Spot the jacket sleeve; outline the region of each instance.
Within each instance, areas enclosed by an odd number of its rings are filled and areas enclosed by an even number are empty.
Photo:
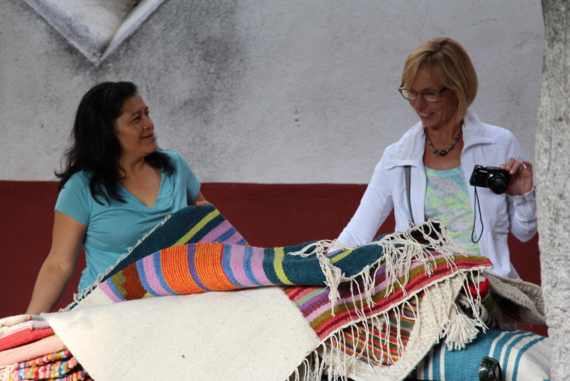
[[[510,229],[517,239],[523,242],[529,241],[537,232],[537,211],[535,193],[535,188],[523,195],[515,196],[507,196],[507,206],[509,215]],[[518,142],[515,137],[511,133],[511,143],[509,146],[507,160],[512,157],[519,161],[523,161],[523,157]]]
[[[517,196],[507,196],[507,201],[511,231],[520,241],[525,242],[529,241],[537,232],[536,200],[535,195],[535,188],[523,195]]]
[[[356,212],[337,240],[345,246],[356,246],[370,243],[373,239],[379,228],[385,220],[393,208],[393,203],[388,172],[385,168],[386,164],[386,152],[376,167],[370,183],[367,188]]]

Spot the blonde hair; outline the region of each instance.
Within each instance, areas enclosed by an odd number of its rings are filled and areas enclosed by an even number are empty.
[[[467,112],[468,107],[472,104],[477,94],[478,82],[477,76],[471,60],[464,48],[456,41],[450,38],[443,37],[441,38],[433,38],[426,41],[417,48],[407,57],[402,75],[402,87],[410,89],[420,67],[424,66],[434,83],[437,85],[443,86],[454,91],[458,99],[457,122],[464,118]]]

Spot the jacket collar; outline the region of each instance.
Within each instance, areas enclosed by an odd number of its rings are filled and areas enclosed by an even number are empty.
[[[424,128],[421,122],[419,122],[408,130],[398,142],[391,146],[386,164],[386,169],[391,169],[398,166],[404,166],[409,165],[423,168],[423,158],[425,147],[425,137]],[[484,125],[473,111],[469,110],[464,120],[463,129],[464,151],[473,146],[481,144],[493,144],[490,132],[486,125]]]

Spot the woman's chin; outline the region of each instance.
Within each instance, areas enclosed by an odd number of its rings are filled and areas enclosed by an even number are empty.
[[[144,155],[147,156],[157,151],[158,150],[158,146],[156,143],[147,147],[145,147],[144,151]]]
[[[437,126],[432,119],[428,118],[420,118],[420,120],[423,126],[427,128],[430,128],[437,127]]]
[[[427,128],[436,130],[441,128],[445,126],[447,124],[442,122],[440,118],[436,119],[433,114],[431,117],[425,118],[420,117],[420,120],[423,126]]]
[[[156,151],[158,148],[157,140],[154,136],[148,143],[148,149],[153,151],[151,153]]]

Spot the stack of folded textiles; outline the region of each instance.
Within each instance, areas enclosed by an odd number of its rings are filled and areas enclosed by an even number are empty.
[[[89,376],[82,368],[75,358],[67,349],[64,344],[54,333],[47,322],[42,317],[33,315],[20,315],[11,317],[0,319],[0,381],[39,380],[69,381],[82,380],[91,380]]]

